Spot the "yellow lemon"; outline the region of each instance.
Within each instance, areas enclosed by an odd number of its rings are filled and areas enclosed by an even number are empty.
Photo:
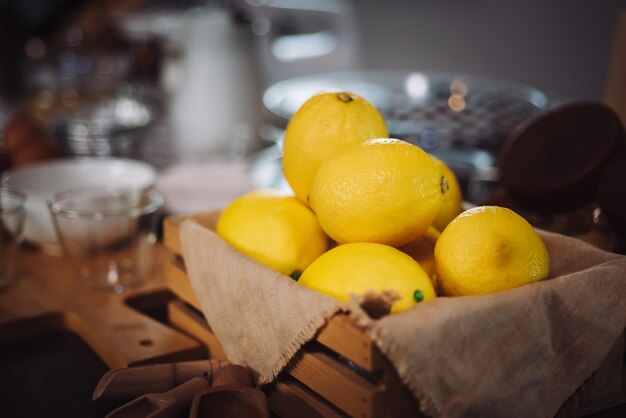
[[[396,139],[374,139],[346,148],[343,153],[325,162],[318,171],[310,193],[310,204],[317,216],[321,226],[331,238],[340,243],[357,242],[372,242],[396,246],[401,246],[415,239],[430,227],[443,202],[444,195],[447,190],[447,181],[443,175],[442,170],[429,155],[416,146]]]
[[[546,248],[538,235],[528,222],[510,209],[493,206],[481,206],[464,212],[453,220],[441,234],[435,249],[435,262],[438,288],[443,294],[452,296],[490,294],[541,280],[547,277],[549,268],[549,260]]]
[[[351,294],[363,294],[370,290],[379,292],[391,290],[397,292],[401,298],[394,303],[391,312],[395,313],[406,309],[422,301],[427,301],[436,297],[435,292],[430,279],[424,270],[411,257],[392,247],[380,244],[370,243],[352,243],[338,246],[322,255],[306,269],[299,280],[300,284],[342,301],[348,301]]]
[[[277,271],[297,278],[304,269],[328,249],[328,239],[311,210],[294,196],[285,196],[272,189],[253,191],[234,200],[221,213],[216,229],[217,234],[239,251]]]
[[[462,212],[462,194],[460,186],[456,177],[452,170],[442,161],[436,157],[431,155],[438,165],[440,165],[448,182],[449,188],[448,192],[445,194],[443,203],[438,213],[433,222],[433,226],[440,231],[443,231],[448,224],[457,216]]]
[[[315,175],[320,165],[329,158],[335,155],[345,147],[369,139],[389,136],[384,119],[375,107],[362,97],[350,92],[324,92],[311,97],[292,117],[286,129],[283,148],[283,167],[284,175],[297,197],[306,203],[309,191]]]
[[[435,274],[435,270],[434,251],[437,240],[440,234],[435,228],[431,227],[422,235],[416,239],[398,249],[413,258],[425,270],[429,277],[434,278]]]

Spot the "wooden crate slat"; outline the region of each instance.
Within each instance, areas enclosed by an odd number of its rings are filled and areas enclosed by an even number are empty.
[[[163,223],[163,242],[164,246],[177,255],[182,255],[182,247],[179,234],[180,230],[180,226],[187,217],[185,216],[173,216],[165,219]]]
[[[386,389],[385,392],[385,416],[389,418],[405,417],[422,418],[426,418],[419,408],[419,404],[417,400],[410,391],[410,389],[402,383],[398,373],[388,360],[384,359],[387,365],[382,376],[382,382]]]
[[[196,338],[206,345],[209,351],[209,358],[220,359],[227,359],[223,349],[219,342],[208,326],[203,316],[189,307],[182,301],[173,301],[168,303],[168,319],[174,326]]]
[[[340,363],[323,353],[302,351],[297,357],[293,365],[288,368],[286,372],[337,407],[350,415],[366,418],[381,416],[379,412],[383,398],[384,387],[372,383],[360,376],[350,368]],[[217,340],[212,333],[206,320],[193,310],[184,308],[184,303],[170,302],[169,307],[170,320],[176,325],[187,331],[191,335],[206,343],[210,350],[218,351],[213,342]]]
[[[197,309],[201,310],[200,304],[197,298],[182,264],[182,260],[176,258],[165,263],[164,270],[165,284],[166,282],[167,287],[181,299],[193,306]]]
[[[287,373],[336,406],[351,416],[362,418],[368,418],[383,417],[384,387],[373,383],[360,376],[348,367],[338,362],[322,352],[314,349],[310,351],[306,349],[298,354],[291,365],[286,369]]]
[[[293,417],[304,418],[342,418],[346,416],[338,412],[318,399],[316,395],[300,385],[287,379],[281,377],[278,381],[264,388],[269,404],[271,410],[282,418],[289,418]]]
[[[320,332],[315,339],[319,343],[343,356],[368,372],[375,372],[381,370],[384,366],[384,361],[382,355],[374,343],[365,332],[354,324],[354,322],[344,314],[340,314],[334,316]]]
[[[182,255],[182,247],[180,239],[180,227],[185,220],[192,219],[200,224],[208,227],[214,229],[217,221],[217,214],[213,212],[209,212],[205,213],[200,213],[189,215],[174,216],[166,218],[163,223],[163,245],[177,255]]]

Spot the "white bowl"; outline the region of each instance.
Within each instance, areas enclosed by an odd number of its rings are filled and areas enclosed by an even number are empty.
[[[59,255],[60,249],[47,203],[48,198],[56,193],[73,189],[101,186],[140,189],[153,187],[156,182],[156,170],[151,166],[142,162],[128,159],[108,158],[81,158],[75,159],[59,160],[33,165],[6,173],[1,180],[3,184],[15,187],[26,192],[28,196],[28,203],[27,214],[24,229],[24,236],[27,241],[40,247],[47,252]]]

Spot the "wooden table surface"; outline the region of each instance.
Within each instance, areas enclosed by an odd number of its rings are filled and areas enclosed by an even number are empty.
[[[129,302],[142,297],[158,296],[164,292],[163,264],[171,256],[159,242],[155,247],[155,263],[152,277],[143,284],[120,294],[101,290],[93,290],[74,281],[67,258],[49,255],[31,248],[24,248],[19,257],[19,277],[17,282],[0,294],[0,343],[7,343],[61,329],[76,333],[88,344],[109,367],[114,368],[160,360],[197,358],[202,349],[198,342],[133,308]]]

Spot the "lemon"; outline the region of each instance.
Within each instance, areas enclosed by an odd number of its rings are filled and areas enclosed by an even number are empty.
[[[396,313],[404,310],[422,301],[427,301],[436,297],[435,292],[430,279],[424,270],[411,257],[392,247],[380,244],[370,243],[352,243],[338,246],[327,252],[314,261],[304,272],[299,280],[300,284],[342,301],[348,301],[351,294],[363,294],[370,290],[381,292],[387,290],[397,291],[401,298],[394,303],[391,312]]]
[[[412,257],[419,264],[432,279],[435,275],[435,268],[434,251],[437,240],[440,234],[436,229],[431,227],[422,235],[416,239],[397,249]]]
[[[476,295],[494,293],[544,279],[548,276],[549,262],[547,250],[540,238],[528,222],[510,209],[494,206],[481,206],[464,212],[453,220],[442,233],[435,246],[435,263],[438,289],[445,295]]]
[[[321,226],[331,238],[340,243],[357,242],[372,242],[396,246],[401,246],[415,239],[430,227],[442,204],[448,182],[442,174],[442,170],[429,155],[416,146],[400,140],[383,138],[366,141],[345,149],[344,152],[322,164],[317,174],[310,193],[310,204],[317,216]]]
[[[335,155],[345,147],[369,139],[389,136],[384,119],[375,107],[362,97],[350,92],[324,92],[313,96],[293,115],[286,129],[283,148],[283,166],[284,176],[298,198],[305,202],[315,175],[320,165],[327,159]]]
[[[216,229],[217,234],[239,251],[275,270],[284,274],[296,277],[312,262],[328,249],[328,239],[311,210],[294,196],[285,196],[272,189],[254,190],[234,200],[224,209],[219,218]]]
[[[447,193],[445,194],[443,203],[438,213],[433,222],[433,226],[439,231],[443,231],[448,224],[457,216],[462,212],[462,194],[460,186],[454,172],[442,161],[436,157],[431,155],[437,164],[441,166],[444,175],[448,181],[449,189]]]

